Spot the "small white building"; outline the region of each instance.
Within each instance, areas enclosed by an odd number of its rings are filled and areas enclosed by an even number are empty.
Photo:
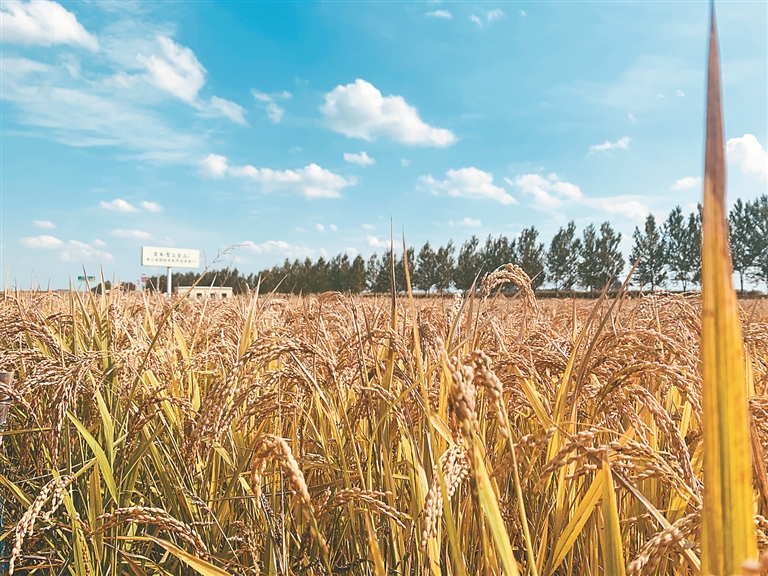
[[[233,298],[233,287],[219,287],[203,286],[197,285],[190,293],[189,297],[193,299],[202,299],[211,298],[220,299]],[[184,294],[192,288],[189,286],[177,286],[174,291],[179,295]]]

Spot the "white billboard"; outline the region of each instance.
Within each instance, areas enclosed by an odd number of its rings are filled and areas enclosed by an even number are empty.
[[[200,255],[199,250],[193,249],[185,249],[165,247],[142,246],[142,266],[159,266],[177,268],[199,268],[200,264]]]

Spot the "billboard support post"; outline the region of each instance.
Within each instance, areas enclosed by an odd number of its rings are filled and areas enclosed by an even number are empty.
[[[172,269],[171,267],[167,267],[167,295],[170,296],[172,295]]]

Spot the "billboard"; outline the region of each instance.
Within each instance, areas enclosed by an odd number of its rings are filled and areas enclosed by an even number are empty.
[[[159,266],[177,268],[199,268],[200,264],[200,255],[199,250],[164,247],[142,246],[142,266]]]

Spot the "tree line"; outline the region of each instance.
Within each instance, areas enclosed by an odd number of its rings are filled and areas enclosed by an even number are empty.
[[[559,293],[579,289],[591,292],[601,291],[609,282],[612,289],[619,286],[626,267],[638,261],[632,283],[639,288],[669,287],[673,284],[685,291],[699,284],[701,272],[701,208],[685,215],[678,205],[661,224],[649,213],[642,228],[637,226],[633,233],[633,246],[627,262],[619,249],[621,235],[606,221],[598,227],[590,224],[578,235],[573,220],[558,230],[546,248],[534,226],[525,229],[515,238],[488,236],[483,243],[474,235],[456,249],[452,241],[435,248],[428,241],[417,251],[411,246],[404,253],[396,248],[394,259],[389,249],[366,260],[361,256],[338,255],[332,258],[286,260],[280,265],[243,276],[236,268],[205,272],[199,283],[203,286],[231,286],[234,293],[246,293],[255,289],[285,293],[316,293],[329,291],[389,293],[391,289],[393,263],[395,289],[400,292],[406,289],[405,266],[406,257],[413,288],[424,293],[443,293],[453,289],[468,290],[477,279],[507,263],[518,264],[532,280],[533,289],[539,289],[546,283]],[[751,201],[737,200],[729,214],[730,238],[734,271],[738,276],[742,293],[745,279],[768,284],[768,194]],[[173,274],[174,286],[191,285],[199,278],[196,272]],[[151,277],[147,285],[148,289],[165,290],[165,275]]]

